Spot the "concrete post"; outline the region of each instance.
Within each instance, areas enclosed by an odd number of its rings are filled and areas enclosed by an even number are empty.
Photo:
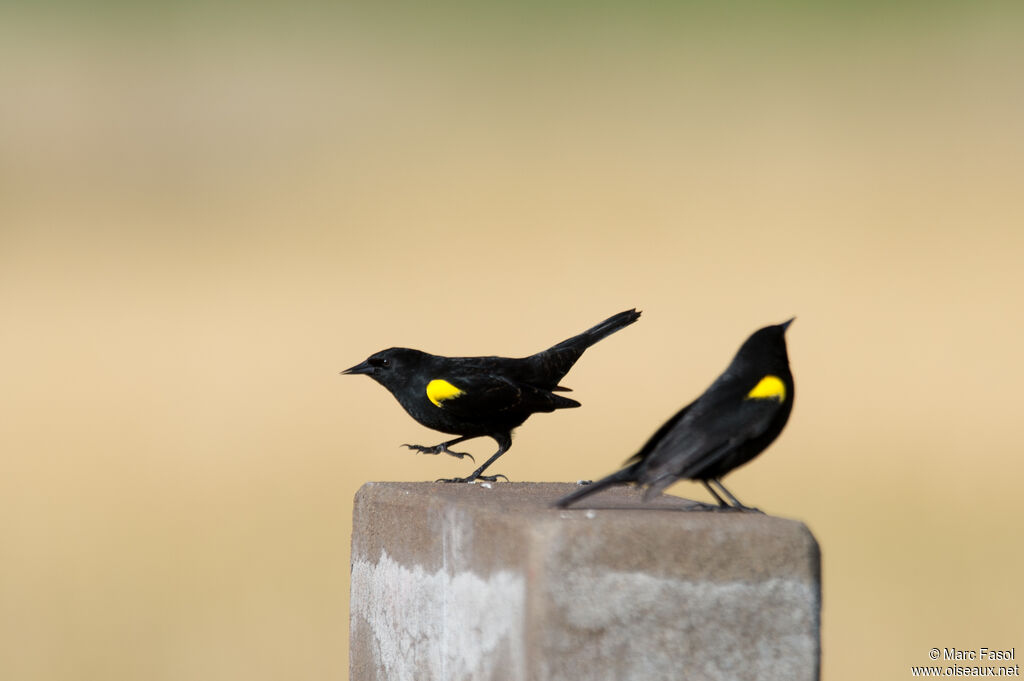
[[[568,680],[814,680],[819,678],[820,556],[817,542],[803,523],[759,514],[688,511],[693,502],[666,496],[645,507],[635,489],[618,487],[590,498],[577,510],[552,510],[550,503],[575,487],[567,483],[366,483],[356,495],[352,547],[350,680],[355,681]]]

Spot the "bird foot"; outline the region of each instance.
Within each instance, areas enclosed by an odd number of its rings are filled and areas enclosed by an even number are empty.
[[[743,505],[735,508],[736,511],[743,512],[759,514],[765,515],[765,512],[759,509],[754,507],[750,507]]]
[[[472,483],[477,481],[496,482],[498,478],[503,478],[507,482],[509,481],[508,477],[503,474],[494,474],[496,475],[480,476],[470,476],[462,478],[439,479],[434,482],[455,483]]]
[[[737,506],[729,505],[721,506],[723,505],[712,505],[708,504],[708,510],[716,512],[728,512],[764,514],[764,512],[759,509],[742,505]]]
[[[475,463],[475,459],[470,453],[458,452],[448,449],[446,442],[435,446],[427,446],[408,444],[403,444],[402,446],[423,454],[435,455],[444,453],[459,459],[468,458]]]
[[[754,513],[765,514],[759,509],[742,505],[738,506],[723,504],[715,504],[696,501],[693,501],[691,505],[683,509],[690,512],[734,513]]]

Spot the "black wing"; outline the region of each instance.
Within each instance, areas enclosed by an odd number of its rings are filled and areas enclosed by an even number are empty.
[[[623,466],[628,466],[642,462],[649,458],[658,445],[689,411],[693,404],[692,403],[684,407],[662,425],[648,440],[640,450],[624,462]]]
[[[550,412],[556,409],[580,406],[576,401],[554,394],[550,391],[527,384],[518,383],[501,376],[491,374],[455,375],[447,375],[444,379],[460,391],[457,395],[440,401],[441,408],[458,418],[473,421],[482,421],[505,414],[528,414],[538,412]]]
[[[672,425],[663,426],[660,439],[648,443],[641,477],[642,482],[649,483],[669,476],[676,478],[699,477],[703,471],[711,469],[738,447],[765,434],[770,429],[774,419],[782,408],[782,403],[773,399],[744,399],[743,393],[724,391],[720,395],[706,394],[676,416]]]

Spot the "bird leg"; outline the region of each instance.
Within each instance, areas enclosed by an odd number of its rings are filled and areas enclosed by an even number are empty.
[[[408,444],[403,444],[402,446],[424,454],[436,455],[442,453],[450,455],[461,460],[462,459],[468,457],[475,463],[475,459],[471,454],[462,452],[456,452],[449,449],[449,446],[472,438],[464,436],[432,446],[427,446]]]
[[[499,450],[493,455],[482,465],[467,477],[463,478],[440,479],[435,482],[469,483],[479,480],[494,482],[500,477],[508,481],[508,477],[502,474],[497,474],[486,476],[482,475],[483,471],[503,454],[511,445],[511,434],[491,435],[499,444]]]
[[[725,488],[720,479],[715,478],[710,481],[714,482],[725,495],[729,498],[732,503],[731,507],[739,511],[762,513],[764,513],[756,508],[746,506],[741,502],[730,492]],[[719,496],[715,494],[708,482],[704,480],[704,483],[713,494],[718,498],[719,502],[728,507]]]
[[[731,506],[718,494],[714,488],[710,485],[708,480],[701,480],[702,483],[707,489],[715,498],[721,508],[731,508]]]

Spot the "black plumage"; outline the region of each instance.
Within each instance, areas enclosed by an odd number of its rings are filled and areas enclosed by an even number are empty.
[[[584,332],[543,351],[524,358],[484,357],[443,357],[408,348],[392,348],[376,353],[363,362],[342,372],[346,374],[366,374],[390,391],[410,416],[427,428],[460,436],[434,446],[403,445],[420,452],[431,454],[445,453],[460,458],[470,455],[450,450],[451,446],[469,439],[484,436],[492,437],[498,444],[498,451],[467,477],[445,480],[451,482],[469,482],[477,479],[494,480],[497,476],[482,476],[483,472],[511,446],[511,432],[532,414],[580,406],[579,402],[555,393],[570,390],[558,384],[588,347],[637,320],[641,312],[629,310],[613,316]]]
[[[611,485],[635,483],[646,487],[644,498],[648,501],[679,479],[701,480],[722,507],[730,506],[714,488],[712,482],[730,499],[733,508],[748,509],[722,485],[720,478],[758,455],[776,439],[788,421],[793,406],[794,388],[785,339],[785,333],[792,321],[759,329],[745,341],[728,367],[705,392],[663,424],[637,453],[625,462],[623,469],[561,498],[555,505],[564,507]]]

